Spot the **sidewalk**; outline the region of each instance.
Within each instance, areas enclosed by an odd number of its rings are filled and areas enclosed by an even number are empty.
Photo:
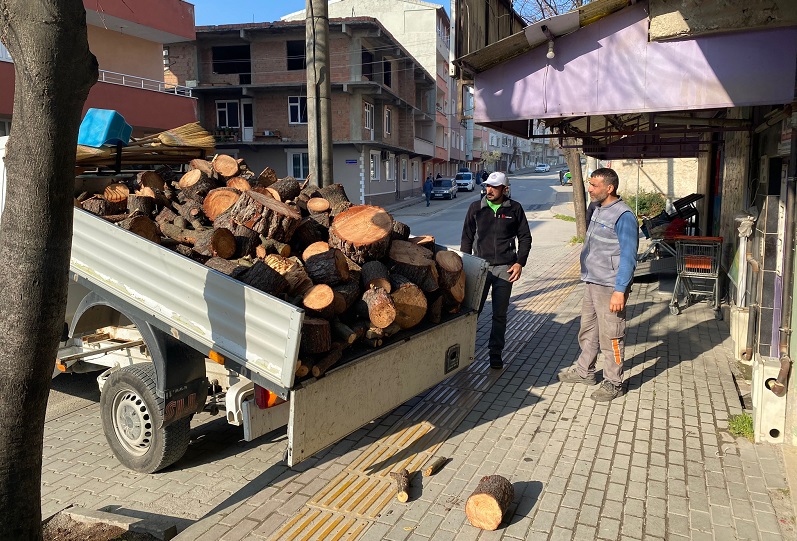
[[[794,539],[794,521],[781,448],[733,438],[728,432],[728,418],[742,411],[728,361],[732,359],[727,321],[716,321],[707,305],[697,304],[672,317],[656,282],[636,284],[629,301],[626,395],[608,404],[596,404],[589,398],[592,388],[558,383],[555,373],[575,360],[582,287],[578,278],[578,247],[567,246],[534,253],[514,291],[510,310],[504,371],[489,370],[486,349],[490,311],[489,302],[480,321],[475,362],[466,370],[291,470],[281,461],[286,442],[284,428],[250,443],[242,441],[241,432],[217,417],[198,415],[192,426],[192,441],[186,456],[170,469],[150,476],[127,471],[116,462],[102,436],[98,405],[93,402],[75,414],[46,423],[42,497],[45,516],[73,504],[96,510],[110,505],[122,515],[173,517],[181,540],[289,539],[444,540],[604,539],[671,540]],[[483,532],[469,525],[463,506],[482,475],[498,473],[513,482],[516,497],[503,525],[496,532]],[[451,457],[443,469],[433,477],[414,476],[408,503],[398,503],[388,473],[404,467],[416,472],[435,456]]]

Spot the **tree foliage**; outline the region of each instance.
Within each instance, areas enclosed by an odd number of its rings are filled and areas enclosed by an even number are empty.
[[[590,0],[516,0],[513,5],[515,11],[529,23],[531,23],[575,10],[585,4],[589,3]]]

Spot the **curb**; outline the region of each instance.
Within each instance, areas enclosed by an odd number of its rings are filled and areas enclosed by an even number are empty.
[[[78,522],[89,524],[95,524],[99,523],[111,525],[131,532],[149,534],[163,541],[168,541],[177,535],[177,526],[166,519],[141,519],[99,510],[92,510],[77,506],[68,508],[61,512]]]

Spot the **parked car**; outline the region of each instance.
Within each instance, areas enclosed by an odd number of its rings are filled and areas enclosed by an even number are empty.
[[[550,165],[548,164],[542,163],[538,163],[535,168],[535,172],[539,173],[548,172],[550,171]]]
[[[450,199],[456,198],[458,190],[457,185],[453,179],[448,179],[442,178],[433,180],[433,188],[431,198]]]
[[[475,188],[476,180],[475,182],[474,174],[468,171],[469,172],[460,172],[456,174],[455,179],[458,189],[467,191],[472,192]]]

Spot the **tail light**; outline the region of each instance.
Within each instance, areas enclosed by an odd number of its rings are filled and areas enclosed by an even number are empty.
[[[255,402],[258,408],[263,409],[269,408],[285,402],[285,400],[281,399],[278,395],[267,389],[266,389],[256,384],[254,385],[255,397]]]

